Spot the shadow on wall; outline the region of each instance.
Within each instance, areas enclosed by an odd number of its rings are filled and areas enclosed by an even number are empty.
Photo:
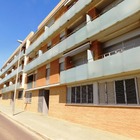
[[[50,89],[50,96],[53,96],[52,98],[55,98],[57,100],[57,96],[58,96],[58,101],[59,103],[66,103],[66,87],[56,87],[56,88],[52,88]],[[54,97],[55,96],[55,97]]]

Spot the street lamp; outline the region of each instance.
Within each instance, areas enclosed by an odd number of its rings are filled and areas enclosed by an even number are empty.
[[[19,47],[20,51],[19,49],[18,62],[17,68],[16,77],[15,83],[14,96],[13,102],[12,111],[13,116],[15,112],[15,107],[16,97],[17,87],[18,79],[19,65],[20,61],[20,57],[22,45],[20,45],[20,49]],[[22,44],[23,41],[19,40],[16,41],[19,42],[21,44]]]

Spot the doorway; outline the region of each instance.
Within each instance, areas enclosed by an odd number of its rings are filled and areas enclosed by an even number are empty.
[[[13,106],[14,98],[14,92],[11,92],[11,96],[10,105]]]
[[[40,91],[39,89],[39,93],[38,104],[38,112],[45,114],[48,114],[49,106],[49,90],[41,89]]]

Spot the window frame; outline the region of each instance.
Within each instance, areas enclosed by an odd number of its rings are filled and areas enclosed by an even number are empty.
[[[18,92],[18,100],[22,100],[23,98],[23,90],[19,91]]]
[[[25,95],[25,103],[27,104],[31,104],[32,102],[32,93],[31,92],[27,92]]]
[[[66,104],[76,104],[74,105],[81,104],[79,105],[88,104],[89,105],[94,104],[94,89],[93,85],[94,87],[93,83],[88,84],[90,83],[86,84],[82,85],[83,84],[74,86],[67,87],[67,93],[66,100]],[[88,92],[88,86],[92,86],[92,102],[89,102],[88,95],[89,97]],[[86,86],[86,102],[83,102],[83,98],[81,97],[83,97],[82,94],[82,87],[83,87]]]
[[[113,78],[105,80],[98,81],[94,82],[77,84],[69,85],[67,88],[66,101],[66,105],[71,106],[71,105],[81,106],[92,106],[99,107],[97,106],[110,107],[122,107],[131,108],[135,107],[139,108],[140,106],[140,75],[135,75],[133,76],[125,76],[122,78]],[[136,103],[132,103],[128,104],[129,103],[122,104],[118,104],[117,101],[115,86],[115,81],[119,81],[122,80],[124,84],[125,79],[126,80],[128,80],[129,79],[134,79],[135,84],[135,88],[136,96],[134,96],[134,98],[136,97]],[[87,91],[87,85],[89,85],[92,84],[93,86],[93,103],[87,103],[87,100],[86,103],[82,101],[82,87],[85,86],[86,86],[86,93]],[[105,83],[105,89],[109,90],[104,94],[107,94],[105,99],[107,99],[107,103],[102,103],[102,105],[99,101],[99,83]],[[78,87],[76,86],[80,86],[81,94],[81,99],[80,103],[72,102],[72,97],[71,99],[72,93],[72,87]],[[86,96],[86,101],[87,99],[87,94]],[[75,99],[76,101],[76,96]],[[94,88],[95,86],[95,90]],[[94,98],[95,96],[95,100]],[[133,95],[133,92],[132,93]]]

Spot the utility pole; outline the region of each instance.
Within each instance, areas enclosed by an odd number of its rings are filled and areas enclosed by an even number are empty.
[[[17,40],[20,44],[19,52],[18,59],[17,69],[16,76],[15,84],[14,95],[13,104],[12,108],[12,112],[13,116],[15,112],[15,107],[16,97],[17,89],[18,77],[19,69],[20,59],[22,44],[21,46],[22,42],[21,40]]]

